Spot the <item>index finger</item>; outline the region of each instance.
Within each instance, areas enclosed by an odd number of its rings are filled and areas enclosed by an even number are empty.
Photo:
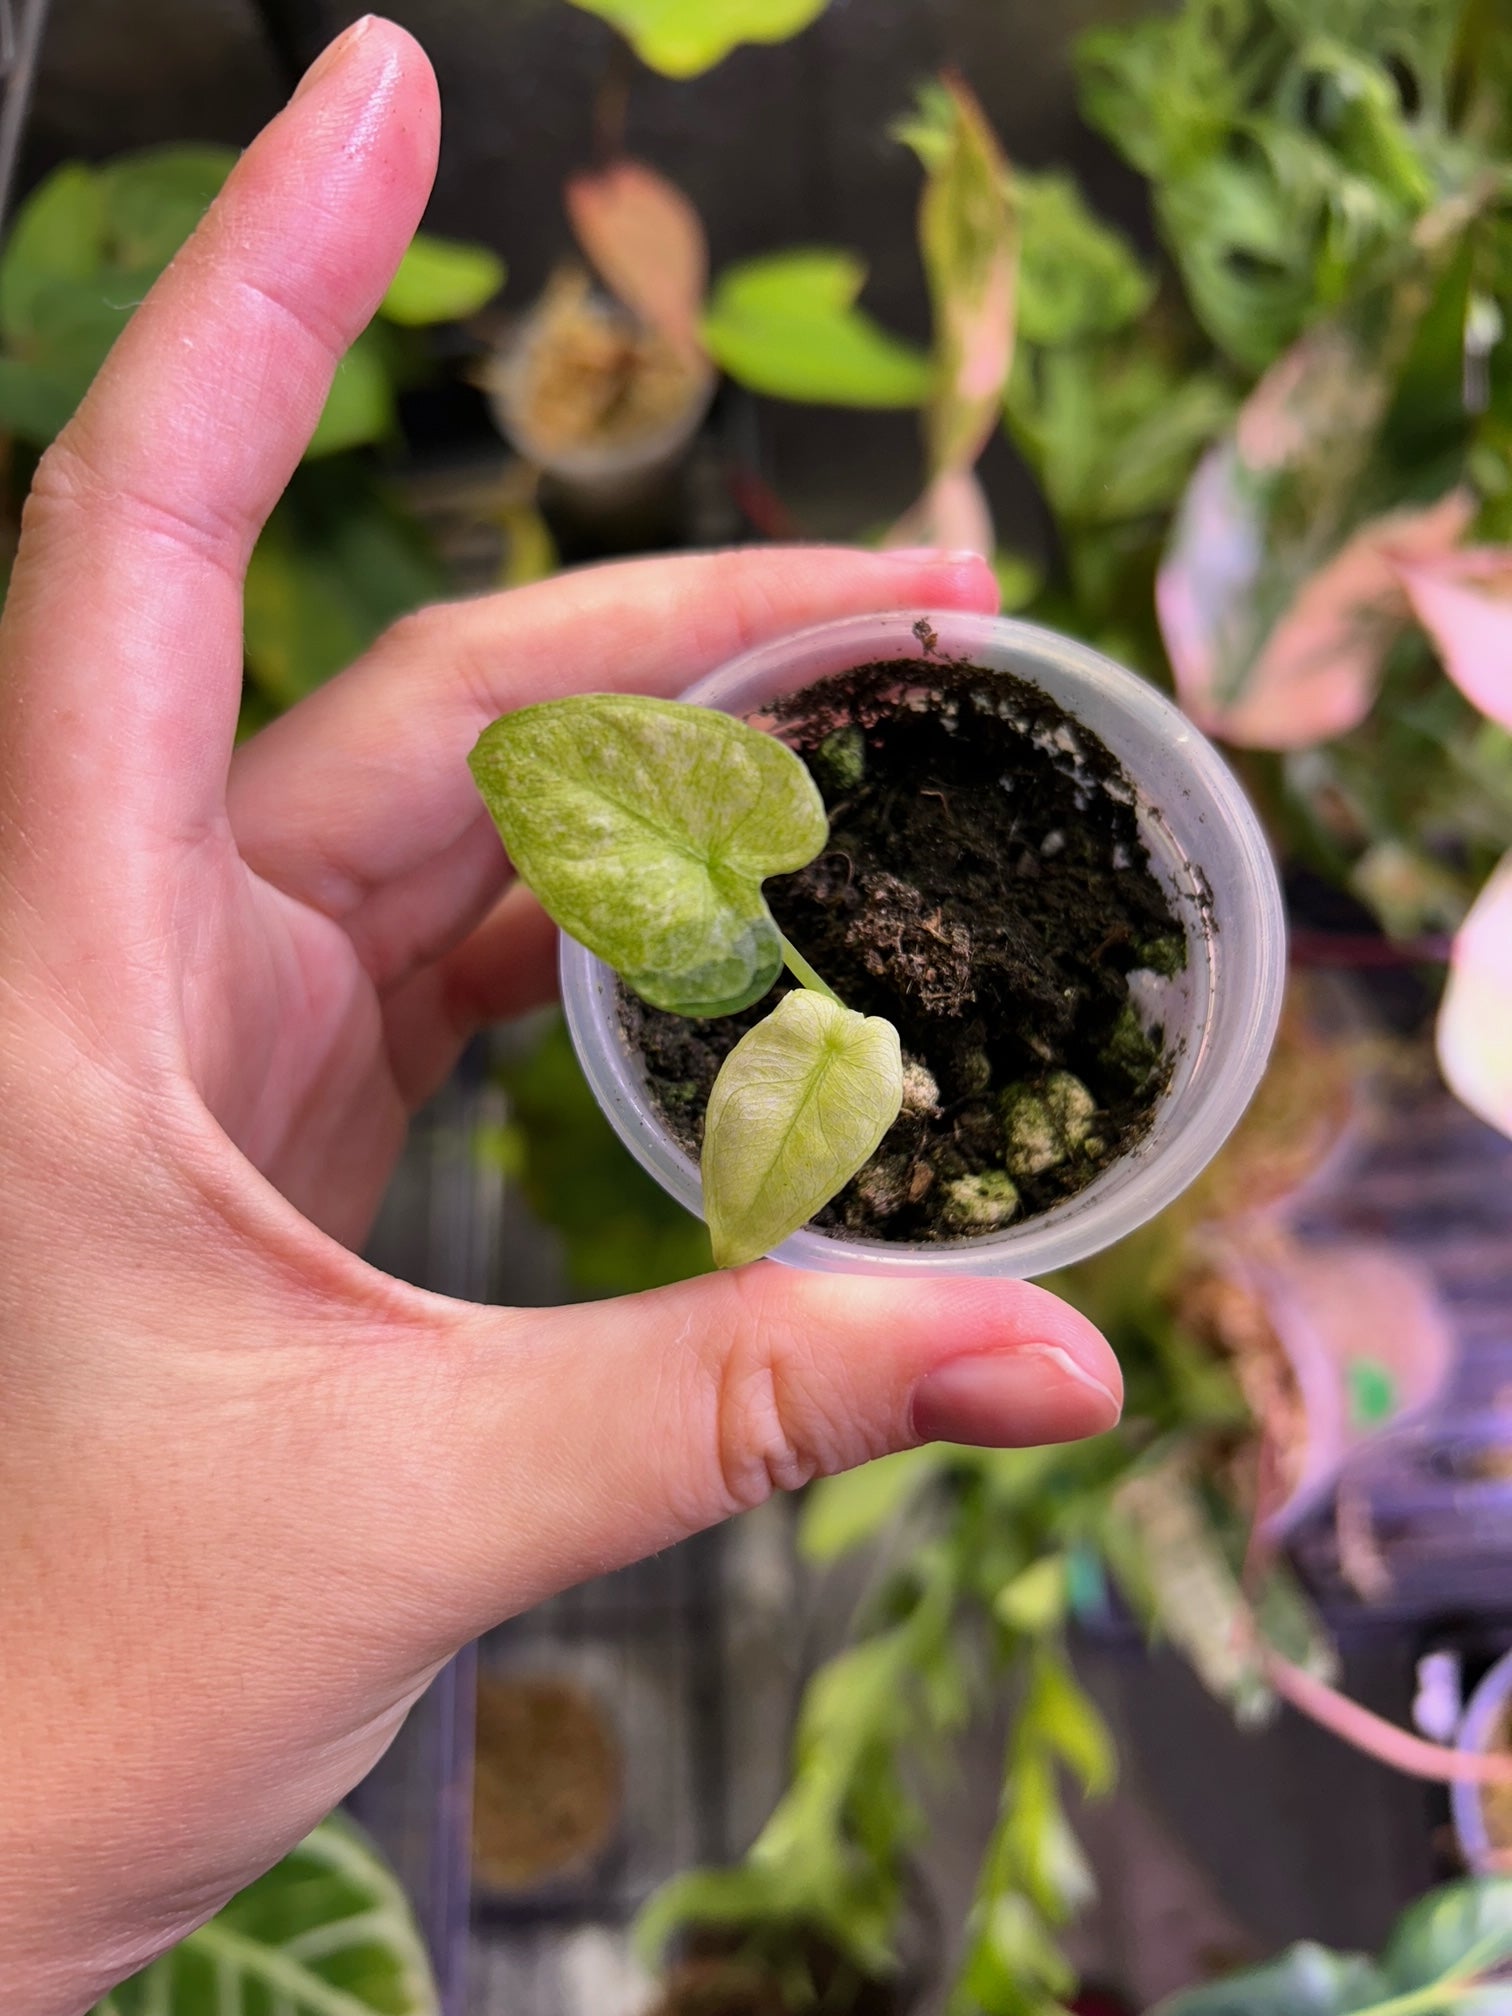
[[[439,119],[433,73],[415,41],[395,25],[368,16],[324,53],[287,107],[242,157],[204,221],[133,315],[75,417],[43,459],[25,515],[23,539],[1,631],[0,750],[25,796],[29,841],[75,838],[98,860],[102,846],[199,831],[219,816],[242,679],[241,580],[252,544],[312,434],[340,357],[372,315],[417,224],[434,175]]]
[[[613,689],[673,694],[749,647],[829,618],[897,609],[996,608],[997,583],[990,567],[974,553],[873,552],[833,547],[755,547],[590,567],[502,594],[430,609],[401,621],[368,655],[240,748],[233,766],[228,806],[243,858],[266,879],[344,925],[378,985],[388,988],[459,941],[497,895],[505,880],[504,852],[467,768],[466,755],[488,721],[523,704],[573,691]]]

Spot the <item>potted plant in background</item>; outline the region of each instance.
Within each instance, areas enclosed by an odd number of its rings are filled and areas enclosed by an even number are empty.
[[[418,523],[368,451],[393,447],[399,436],[399,393],[431,370],[420,332],[471,316],[503,286],[504,264],[487,249],[421,235],[415,240],[370,326],[343,360],[303,464],[268,522],[250,561],[246,590],[247,728],[290,704],[356,656],[391,620],[446,590],[447,578]],[[178,146],[150,149],[98,166],[73,161],[53,171],[18,208],[0,257],[0,431],[11,445],[9,477],[18,506],[37,456],[67,421],[137,301],[195,227],[237,157],[229,148]]]

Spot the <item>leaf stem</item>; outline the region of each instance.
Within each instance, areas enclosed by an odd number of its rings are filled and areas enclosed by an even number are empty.
[[[781,939],[784,962],[788,969],[803,987],[815,992],[839,1006],[844,1005],[784,935]]]

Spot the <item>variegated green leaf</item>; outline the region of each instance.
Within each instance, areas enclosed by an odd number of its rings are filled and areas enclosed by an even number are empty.
[[[416,1924],[400,1886],[365,1838],[346,1822],[333,1818],[178,1947],[104,1998],[93,2016],[439,2016],[439,1998]]]
[[[935,331],[936,385],[926,422],[932,475],[969,469],[994,431],[1013,354],[1018,242],[1005,162],[995,135],[973,96],[959,81],[951,80],[934,102],[948,110],[942,145],[930,166],[919,217],[920,245],[931,294]]]
[[[505,716],[484,732],[470,760],[475,779],[520,874],[558,925],[610,965],[650,1004],[686,1016],[733,1013],[766,993],[780,971],[783,945],[759,887],[767,876],[800,869],[823,848],[828,829],[820,792],[800,760],[778,740],[714,710],[637,695],[597,694],[546,702]]]
[[[717,1265],[731,1267],[762,1256],[810,1219],[868,1160],[899,1113],[903,1088],[899,1036],[891,1024],[847,1009],[807,988],[786,995],[770,1016],[745,1035],[725,1059],[708,1101],[702,1162],[704,1209]]]

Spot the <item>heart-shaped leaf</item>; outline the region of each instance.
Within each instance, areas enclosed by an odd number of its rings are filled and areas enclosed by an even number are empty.
[[[399,1884],[360,1833],[333,1818],[174,1950],[116,1989],[99,2004],[93,2016],[234,2016],[234,2012],[277,2011],[286,2016],[438,2016],[439,1999],[417,1927]]]
[[[777,739],[715,710],[637,695],[589,694],[538,704],[503,717],[484,732],[470,759],[474,776],[518,871],[557,924],[611,966],[651,1005],[692,1017],[730,1014],[761,998],[783,963],[781,939],[760,891],[764,878],[805,866],[824,846],[828,829],[820,792],[800,760]]]
[[[702,1161],[704,1208],[717,1265],[731,1267],[762,1256],[810,1219],[868,1160],[900,1112],[903,1089],[899,1037],[890,1022],[851,1011],[807,988],[787,994],[770,1016],[742,1038],[725,1060],[708,1100]]]

